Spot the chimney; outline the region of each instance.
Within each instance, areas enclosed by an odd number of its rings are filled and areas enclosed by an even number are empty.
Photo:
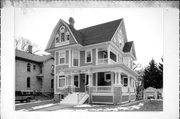
[[[69,19],[69,25],[74,28],[74,24],[75,22],[73,18],[71,16]]]
[[[32,53],[32,45],[28,45],[28,52],[31,53]]]

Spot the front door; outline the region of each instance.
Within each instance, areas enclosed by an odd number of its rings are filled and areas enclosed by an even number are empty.
[[[85,92],[85,83],[86,77],[85,76],[87,75],[83,74],[81,74],[77,76],[74,76],[74,83],[76,87],[75,90],[75,92]]]

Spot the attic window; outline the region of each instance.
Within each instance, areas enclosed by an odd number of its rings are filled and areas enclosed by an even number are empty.
[[[60,29],[60,36],[61,42],[64,42],[65,40],[65,36],[64,31],[65,33],[65,27],[63,25]]]
[[[61,42],[59,40],[59,34],[57,34],[55,38],[56,43],[57,43]]]
[[[68,40],[69,42],[70,37],[69,32],[66,32],[66,40]]]

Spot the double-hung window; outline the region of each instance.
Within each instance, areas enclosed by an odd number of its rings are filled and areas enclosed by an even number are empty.
[[[60,56],[59,60],[59,64],[65,64],[65,51],[61,51],[63,52],[59,52],[59,58]]]
[[[79,66],[79,51],[74,50],[73,53],[73,66]]]
[[[92,61],[92,50],[88,50],[88,52],[87,50],[85,56],[86,60],[86,63],[91,63]]]

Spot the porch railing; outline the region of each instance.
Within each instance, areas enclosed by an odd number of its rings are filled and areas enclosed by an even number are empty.
[[[112,93],[113,91],[113,86],[94,86],[90,87],[92,94],[93,92],[96,93],[94,92],[99,93]]]
[[[102,59],[98,59],[98,64],[107,64],[108,62],[108,58],[104,58]]]

